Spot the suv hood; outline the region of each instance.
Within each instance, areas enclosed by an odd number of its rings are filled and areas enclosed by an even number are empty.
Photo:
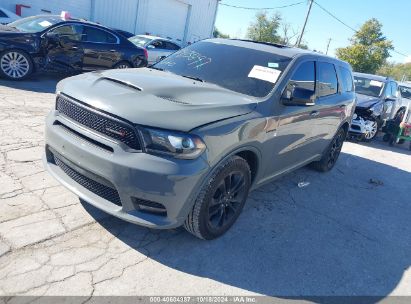
[[[357,101],[357,107],[364,108],[366,109],[369,108],[378,103],[381,101],[380,98],[376,97],[374,97],[357,93],[356,95]]]
[[[112,70],[101,72],[93,72],[68,78],[60,82],[57,86],[57,91],[100,110],[110,113],[136,124],[154,127],[187,132],[196,127],[221,120],[250,113],[257,105],[256,99],[228,90],[212,84],[199,82],[170,73],[147,68],[138,69]]]

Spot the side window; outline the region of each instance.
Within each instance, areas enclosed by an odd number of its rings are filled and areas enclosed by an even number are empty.
[[[296,70],[291,77],[287,85],[285,93],[285,98],[290,98],[293,90],[293,88],[297,87],[306,89],[315,92],[315,65],[313,61],[309,61],[301,64]]]
[[[8,18],[8,15],[6,14],[1,10],[0,11],[0,18]]]
[[[180,49],[176,44],[169,42],[165,42],[165,48],[168,50],[178,50]]]
[[[150,43],[150,45],[151,45],[156,49],[164,49],[166,48],[164,42],[160,40],[156,40]]]
[[[392,96],[392,92],[393,90],[392,86],[392,82],[386,82],[385,85],[385,97],[387,97]]]
[[[81,36],[82,27],[78,25],[64,25],[51,30],[51,32],[58,34],[61,36],[67,37],[69,39],[75,41],[80,41],[82,34]]]
[[[392,86],[392,96],[398,97],[399,96],[398,87],[397,83],[395,82],[391,82]]]
[[[318,62],[317,65],[317,78],[318,96],[320,97],[332,95],[337,93],[338,89],[338,82],[336,73],[334,65],[329,63],[322,62]]]
[[[102,43],[106,43],[113,44],[117,42],[117,38],[115,36],[108,32],[100,29],[88,26],[84,26],[83,37],[83,41],[87,42]]]
[[[350,70],[347,69],[343,67],[339,67],[340,72],[342,79],[341,78],[342,82],[343,90],[345,92],[350,92],[354,91],[353,79]]]

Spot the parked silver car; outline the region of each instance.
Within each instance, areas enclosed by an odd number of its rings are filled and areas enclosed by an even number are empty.
[[[139,47],[142,47],[146,49],[148,54],[148,64],[150,65],[155,63],[175,52],[181,48],[178,44],[168,39],[163,38],[155,36],[147,35],[137,35],[128,39],[133,43]]]

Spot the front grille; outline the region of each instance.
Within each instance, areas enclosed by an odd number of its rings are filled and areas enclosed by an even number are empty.
[[[60,167],[60,169],[64,171],[69,177],[82,186],[91,192],[107,200],[116,205],[121,206],[121,201],[118,192],[112,184],[108,181],[105,182],[112,185],[112,187],[107,186],[100,183],[90,178],[85,176],[74,169],[68,165],[57,156],[53,154],[55,164]]]
[[[65,97],[61,95],[57,97],[56,104],[56,109],[61,114],[84,126],[107,136],[118,141],[122,142],[132,149],[139,150],[141,149],[141,144],[134,128],[127,123],[105,114],[104,114],[71,101]]]

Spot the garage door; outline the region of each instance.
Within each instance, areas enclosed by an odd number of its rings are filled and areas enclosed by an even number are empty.
[[[147,32],[153,35],[157,35],[163,37],[168,37],[172,39],[184,41],[184,37],[187,18],[189,11],[189,5],[176,0],[150,0],[148,5],[146,25],[145,28]]]
[[[94,10],[93,21],[97,22],[103,25],[114,28],[128,31],[134,33],[136,21],[138,6],[138,1],[134,0],[96,0],[94,6]]]

